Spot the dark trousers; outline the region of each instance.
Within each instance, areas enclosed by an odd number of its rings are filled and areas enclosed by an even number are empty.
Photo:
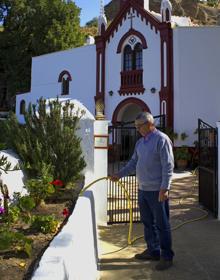
[[[144,237],[150,254],[156,256],[160,256],[167,260],[173,260],[174,253],[172,250],[172,244],[171,231],[169,219],[169,201],[167,200],[163,202],[159,202],[158,197],[159,199],[159,191],[146,191],[138,190],[138,201],[139,203],[141,220],[144,225]]]

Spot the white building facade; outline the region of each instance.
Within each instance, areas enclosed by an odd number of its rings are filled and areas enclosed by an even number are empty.
[[[99,18],[99,34],[95,39],[95,44],[90,44],[94,41],[89,39],[90,45],[40,56],[32,58],[32,71],[31,92],[17,95],[16,102],[16,113],[19,120],[23,122],[23,114],[29,103],[35,103],[41,97],[45,98],[66,97],[79,100],[99,119],[105,118],[112,123],[133,121],[138,112],[145,110],[150,112],[154,115],[166,114],[166,125],[172,128],[177,132],[186,132],[189,136],[187,144],[192,145],[195,136],[193,132],[197,127],[197,119],[202,118],[207,122],[214,125],[219,118],[218,104],[220,103],[220,58],[219,54],[220,44],[220,27],[192,27],[189,19],[172,16],[172,7],[169,0],[161,0],[161,15],[149,11],[149,0],[121,0],[121,7],[119,12],[108,28],[103,8]],[[180,26],[183,22],[185,26]]]

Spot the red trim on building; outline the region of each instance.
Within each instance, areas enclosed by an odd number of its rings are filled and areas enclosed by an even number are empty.
[[[138,1],[132,0],[127,0],[123,5],[113,21],[112,22],[107,29],[104,35],[106,41],[110,41],[110,38],[114,36],[114,32],[118,29],[119,25],[121,26],[124,19],[125,21],[126,17],[126,15],[128,12],[129,14],[131,7],[134,13],[135,9],[137,13],[137,16],[141,16],[141,20],[145,20],[147,26],[149,22],[151,26],[152,27],[150,28],[155,27],[155,32],[156,34],[158,30],[164,29],[162,28],[166,27],[166,23],[162,23],[149,12],[142,7],[143,6],[136,2]]]
[[[104,104],[105,90],[105,45],[106,47],[105,41],[103,36],[98,36],[95,38],[96,48],[96,74],[96,91],[95,102],[101,98]],[[102,59],[101,64],[101,70],[100,67],[100,54]],[[100,82],[100,77],[101,79],[101,83]],[[100,83],[101,85],[101,89],[100,87]],[[100,74],[101,72],[101,76]]]
[[[167,114],[166,125],[171,128],[173,128],[173,110],[174,112],[173,105],[173,94],[174,88],[173,84],[174,79],[173,68],[173,32],[170,23],[167,23],[167,28],[162,30],[161,33],[161,89],[159,93],[160,97],[160,113],[162,109],[161,106],[162,101],[165,100],[167,105]],[[166,59],[167,63],[166,76],[167,77],[166,86],[164,86],[164,78],[165,80],[164,73],[164,43],[166,43],[166,48],[167,54]]]
[[[128,32],[124,34],[124,35],[121,39],[118,45],[117,49],[117,53],[121,53],[122,47],[122,46],[124,42],[129,36],[134,35],[138,37],[141,41],[143,49],[146,49],[147,47],[147,43],[145,37],[138,31],[132,28],[128,31]]]
[[[105,45],[107,41],[114,37],[114,32],[117,32],[119,27],[127,17],[127,13],[131,13],[130,12],[131,7],[133,12],[136,11],[137,15],[141,17],[141,19],[147,26],[149,23],[152,30],[154,26],[155,33],[160,32],[161,42],[161,80],[160,101],[160,105],[163,100],[165,100],[167,104],[167,126],[173,128],[173,78],[173,32],[170,23],[161,22],[157,19],[149,12],[144,9],[142,3],[135,0],[126,0],[117,15],[105,32],[103,32],[101,36],[96,37],[97,61],[97,72],[96,91],[96,95],[95,100],[102,98],[104,103],[105,87]],[[166,42],[167,48],[167,78],[166,87],[164,87],[164,54],[163,43]],[[118,46],[118,51],[120,52],[124,41],[127,37],[126,33],[122,38]],[[136,88],[131,90],[137,94],[141,94],[144,88],[140,89]],[[102,72],[102,88],[99,90],[100,78],[100,71]],[[102,69],[100,70],[100,63],[99,58],[101,52],[102,56]]]
[[[72,78],[70,74],[67,70],[63,70],[60,74],[58,80],[58,82],[62,82],[62,79],[64,75],[68,75],[68,80],[71,81],[72,81]]]
[[[116,108],[113,114],[112,119],[112,124],[114,124],[118,122],[118,115],[121,110],[125,105],[130,104],[135,104],[139,106],[142,110],[143,111],[151,112],[149,108],[142,100],[132,97],[129,97],[131,98],[128,98],[120,102]]]

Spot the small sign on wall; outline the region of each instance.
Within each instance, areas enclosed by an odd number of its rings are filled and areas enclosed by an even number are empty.
[[[94,148],[99,149],[108,149],[108,137],[109,139],[108,135],[94,135]]]

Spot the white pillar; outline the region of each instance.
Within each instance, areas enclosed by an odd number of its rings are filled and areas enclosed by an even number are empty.
[[[149,11],[149,0],[144,0],[144,9],[148,11]]]
[[[218,178],[218,220],[220,220],[220,121],[216,123],[217,128],[218,140],[217,146],[218,148],[218,158],[217,156],[218,164],[218,168],[217,172]]]
[[[107,167],[108,169],[108,125],[109,121],[103,120],[96,120],[94,123],[94,180],[104,177],[108,177]],[[107,182],[105,179],[94,184],[92,188],[94,196],[95,202],[96,214],[97,224],[102,225],[107,225]]]

